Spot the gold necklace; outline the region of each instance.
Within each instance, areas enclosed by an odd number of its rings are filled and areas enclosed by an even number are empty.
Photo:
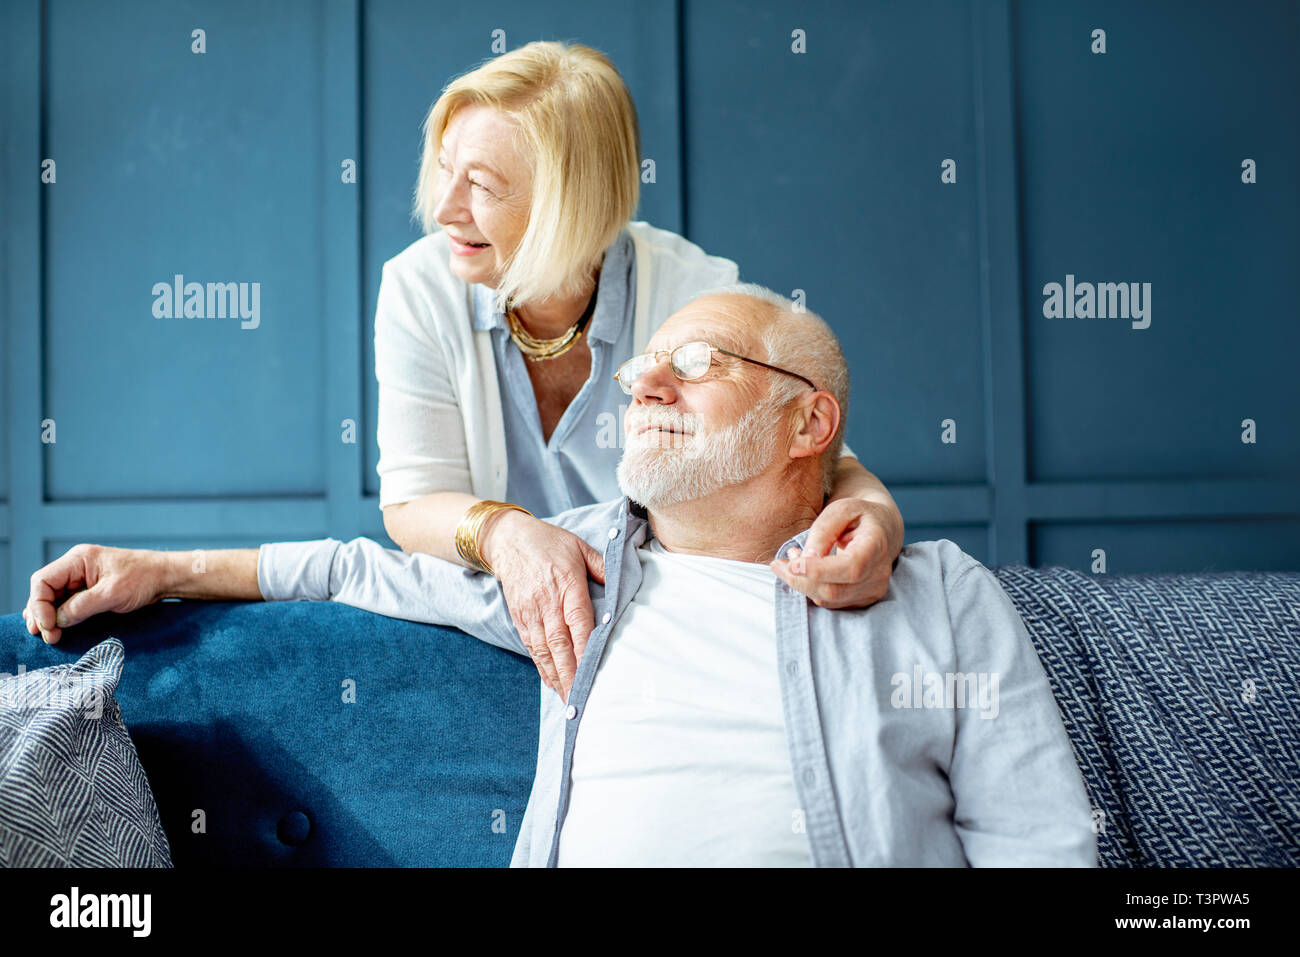
[[[596,297],[594,289],[583,315],[567,330],[558,337],[547,339],[540,339],[533,336],[524,329],[512,306],[508,306],[506,312],[512,340],[531,362],[557,358],[563,355],[573,347],[582,335],[586,326],[594,312]]]

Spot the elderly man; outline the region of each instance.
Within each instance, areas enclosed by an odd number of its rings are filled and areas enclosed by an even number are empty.
[[[604,553],[606,581],[588,583],[597,618],[567,700],[543,690],[536,775],[512,863],[516,866],[651,865],[1097,865],[1089,804],[1059,712],[1022,622],[990,571],[947,539],[904,547],[884,600],[863,610],[828,610],[810,602],[773,573],[780,561],[800,575],[800,548],[828,492],[842,439],[849,373],[835,337],[823,321],[762,287],[738,286],[699,297],[664,323],[645,352],[620,367],[618,381],[633,398],[625,420],[626,446],[617,477],[627,498],[568,511],[552,519]],[[100,551],[101,577],[143,601],[166,597],[335,600],[394,617],[450,625],[524,656],[533,622],[513,622],[496,578],[419,553],[407,555],[364,538],[288,543],[207,554],[206,572],[193,574],[185,554]],[[53,617],[53,602],[33,596],[32,609],[43,622]]]

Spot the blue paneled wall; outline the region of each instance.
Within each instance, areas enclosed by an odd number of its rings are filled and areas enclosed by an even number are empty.
[[[30,573],[77,541],[164,548],[235,547],[291,538],[385,536],[377,503],[373,313],[382,263],[420,235],[408,218],[424,115],[446,81],[493,55],[492,43],[573,38],[605,50],[624,74],[637,101],[645,155],[656,163],[637,215],[739,262],[742,276],[801,298],[838,330],[853,366],[849,443],[897,496],[913,540],[949,536],[986,563],[1060,564],[1115,573],[1235,568],[1300,569],[1300,308],[1293,287],[1300,258],[1300,188],[1290,170],[1300,145],[1300,3],[927,1],[908,3],[674,2],[463,5],[384,0],[99,3],[87,0],[12,0],[0,6],[4,85],[3,260],[0,415],[0,608],[20,608]],[[172,308],[175,287],[223,283],[197,316]]]

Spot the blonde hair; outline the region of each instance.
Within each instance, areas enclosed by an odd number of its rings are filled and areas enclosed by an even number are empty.
[[[437,202],[438,156],[444,131],[458,109],[470,105],[491,107],[517,124],[516,145],[527,153],[533,168],[533,186],[527,228],[517,248],[506,261],[497,289],[497,307],[555,296],[580,295],[606,250],[633,216],[639,201],[641,143],[635,105],[622,77],[604,53],[581,44],[538,40],[489,60],[447,84],[424,121],[423,150],[412,215],[428,235],[441,228],[434,217]]]

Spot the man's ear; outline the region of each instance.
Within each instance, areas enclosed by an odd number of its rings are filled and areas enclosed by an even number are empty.
[[[841,414],[839,404],[833,395],[825,390],[803,396],[796,415],[789,453],[792,459],[819,455],[829,446],[839,427]]]

